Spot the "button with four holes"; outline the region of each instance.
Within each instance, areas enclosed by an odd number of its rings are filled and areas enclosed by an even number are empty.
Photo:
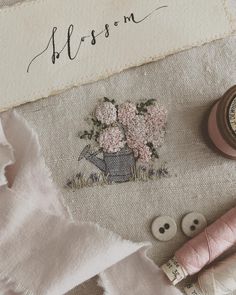
[[[184,217],[182,221],[182,230],[185,235],[189,237],[193,237],[202,232],[207,225],[207,223],[206,219],[203,214],[196,212],[191,212]]]
[[[173,218],[172,218],[168,216],[159,216],[161,217],[157,217],[153,222],[151,227],[152,233],[155,238],[160,241],[168,241],[174,238],[177,232],[177,227],[176,223]]]

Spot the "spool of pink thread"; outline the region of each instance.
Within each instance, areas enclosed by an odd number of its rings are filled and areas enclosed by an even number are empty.
[[[211,139],[216,148],[225,156],[231,159],[236,160],[236,86],[231,87],[225,94],[214,106],[210,114],[208,124],[208,132]]]
[[[215,222],[209,226],[201,233],[197,236],[188,242],[181,248],[176,252],[174,257],[167,263],[162,266],[163,270],[171,282],[175,285],[181,281],[189,275],[193,275],[197,273],[201,270],[208,264],[218,257],[236,243],[236,208],[233,208]]]

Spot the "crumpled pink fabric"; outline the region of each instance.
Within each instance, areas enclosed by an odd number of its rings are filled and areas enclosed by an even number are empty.
[[[135,243],[128,241],[109,231],[101,228],[96,224],[73,221],[62,203],[62,196],[51,180],[50,174],[41,155],[37,136],[22,118],[14,112],[1,114],[0,125],[0,294],[7,295],[23,294],[32,295],[57,295],[64,294],[73,288],[98,274],[107,295],[177,295],[182,294],[175,287],[171,286],[162,272],[146,255],[149,243]]]

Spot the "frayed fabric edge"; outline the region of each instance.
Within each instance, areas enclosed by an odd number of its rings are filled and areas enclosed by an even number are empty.
[[[16,161],[14,153],[14,148],[8,140],[3,127],[2,124],[5,120],[6,129],[7,129],[8,121],[15,120],[19,122],[30,135],[33,139],[35,146],[35,151],[36,157],[45,177],[48,181],[58,198],[57,197],[58,204],[57,209],[64,217],[68,219],[73,220],[71,212],[69,208],[65,203],[65,201],[62,196],[59,190],[54,183],[51,172],[47,165],[46,165],[44,157],[43,158],[41,147],[37,133],[35,131],[25,119],[14,110],[0,114],[0,150],[2,146],[7,147],[11,153],[7,162],[4,166],[0,167],[0,186],[8,185],[8,181],[5,175],[7,167],[15,163]],[[3,176],[5,180],[3,184],[1,184],[1,179]]]
[[[97,285],[101,288],[103,289],[103,295],[115,295],[113,294],[112,293],[112,285],[107,277],[104,272],[100,274],[99,273],[99,277],[97,281]]]
[[[41,164],[43,170],[48,179],[48,181],[51,185],[55,191],[57,196],[58,196],[58,201],[61,206],[65,217],[70,219],[73,220],[71,212],[68,206],[66,205],[64,200],[59,190],[56,185],[55,185],[52,177],[52,173],[51,171],[46,164],[45,160],[42,154],[42,151],[38,136],[34,129],[30,126],[26,119],[25,119],[21,116],[14,110],[12,111],[13,115],[24,124],[27,129],[31,132],[35,139],[37,147],[37,152],[39,160]]]
[[[19,120],[22,124],[31,134],[34,139],[35,143],[37,147],[37,155],[41,166],[49,182],[58,194],[56,195],[60,196],[59,191],[53,183],[52,174],[50,170],[46,164],[44,159],[42,155],[41,148],[37,134],[25,119],[21,116],[14,110],[0,114],[0,153],[2,150],[4,154],[8,154],[4,163],[0,163],[0,188],[8,186],[8,180],[6,176],[6,168],[9,166],[14,164],[15,162],[14,148],[8,140],[5,133],[4,129],[2,124],[4,120],[7,127],[7,122],[13,118]],[[7,274],[3,271],[0,274],[0,284],[2,284],[4,292],[8,292],[11,291],[17,294],[22,295],[33,295],[35,294],[20,283],[11,278],[11,275]],[[58,200],[62,207],[65,218],[70,219],[72,222],[73,218],[71,212],[69,208],[65,203],[63,198],[61,196]]]
[[[12,147],[9,142],[8,142],[1,124],[1,117],[0,120],[0,151],[3,151],[4,153],[8,153],[8,159],[5,160],[4,163],[0,163],[0,187],[6,185],[7,185],[8,182],[6,177],[5,175],[6,167],[14,163],[15,159],[14,158],[14,151]]]
[[[114,295],[114,289],[112,284],[109,280],[105,272],[105,270],[98,275],[97,285],[103,289],[103,295]],[[157,267],[153,261],[148,257],[147,252],[152,248],[152,244],[147,242],[147,243],[142,245],[144,246],[142,247],[135,252],[133,253],[142,252],[142,255],[144,258],[145,259],[151,263],[152,267]],[[124,258],[125,259],[129,257]]]
[[[40,164],[44,170],[45,175],[48,177],[49,181],[55,189],[55,191],[59,191],[53,183],[52,176],[51,172],[46,165],[43,157],[41,153],[41,148],[39,142],[38,137],[36,133],[30,126],[24,118],[23,118],[14,111],[12,111],[7,114],[7,120],[11,120],[11,118],[15,119],[20,121],[25,128],[30,132],[35,141],[36,147],[37,147],[36,151],[36,155],[40,162]],[[12,276],[6,271],[2,271],[0,274],[0,281],[8,291],[12,291],[18,294],[23,295],[35,295],[35,293],[25,286],[18,282],[16,278],[14,280],[14,275]],[[0,148],[2,143],[3,147],[6,145],[11,153],[11,157],[4,166],[3,168],[4,178],[5,176],[5,168],[9,165],[13,164],[15,160],[14,155],[14,150],[11,144],[7,140],[4,133],[4,130],[0,123],[0,128],[2,129],[4,137],[0,138]],[[143,249],[147,249],[145,251],[151,246],[150,243],[138,243],[136,244],[132,242],[127,240],[123,240],[120,236],[111,232],[114,238],[119,239],[127,243],[133,244],[134,247],[130,254],[122,258],[125,259],[130,255]],[[97,273],[102,279],[101,285],[104,287],[106,293],[103,295],[111,295],[110,291],[109,291],[112,287],[108,279],[107,280],[103,271],[101,274]],[[70,213],[70,211],[63,201],[63,197],[59,200],[62,204],[62,206],[69,216],[72,221],[73,219]],[[85,224],[90,224],[95,226],[98,230],[105,230],[98,225],[93,223],[88,222]],[[1,188],[1,182],[0,185]]]

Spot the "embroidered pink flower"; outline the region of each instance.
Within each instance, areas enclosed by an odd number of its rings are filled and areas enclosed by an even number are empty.
[[[127,143],[129,147],[133,150],[134,156],[134,157],[138,159],[143,163],[147,163],[151,160],[152,156],[152,155],[151,151],[149,147],[143,143],[138,142],[130,139],[131,138],[127,138]]]
[[[115,122],[117,118],[117,111],[115,105],[114,105],[110,102],[101,102],[97,107],[95,111],[95,115],[98,121],[99,120],[101,123],[109,125]]]
[[[151,160],[152,156],[152,152],[151,152],[149,147],[147,145],[143,145],[143,146],[139,148],[138,152],[139,154],[139,158],[140,162],[144,163],[148,163]]]
[[[123,139],[123,135],[121,131],[118,127],[109,127],[102,131],[102,132],[99,137],[99,144],[103,151],[109,153],[114,153],[118,152],[125,146],[125,142]]]
[[[165,126],[167,122],[167,111],[163,106],[159,106],[156,104],[154,105],[148,106],[147,109],[146,119],[147,121],[152,123],[153,125],[157,125],[161,128],[165,127]]]
[[[152,154],[149,147],[145,144],[147,144],[147,134],[146,121],[144,116],[142,115],[136,115],[130,123],[129,122],[128,129],[126,135],[127,141],[127,145],[133,150],[134,154],[134,156],[140,160],[141,162],[146,163],[150,161],[151,159]]]
[[[131,145],[137,143],[138,144],[143,143],[147,143],[147,134],[146,121],[144,116],[142,115],[137,115],[129,122],[126,134],[127,138],[130,141]],[[131,146],[129,147],[133,148]]]
[[[133,135],[128,133],[126,136],[127,142],[128,147],[132,149],[134,153],[135,158],[138,158],[139,154],[139,150],[141,149],[144,144],[144,143],[138,141],[132,136]]]
[[[164,142],[165,132],[166,134],[165,129],[167,121],[167,111],[164,107],[160,107],[157,105],[152,105],[154,106],[149,106],[147,109],[147,113],[145,114],[147,133],[147,141],[153,143],[154,147],[157,148],[161,146]]]
[[[121,104],[118,109],[118,116],[119,122],[125,126],[126,126],[131,122],[129,121],[133,120],[136,115],[137,111],[136,105],[132,103],[128,102]]]

